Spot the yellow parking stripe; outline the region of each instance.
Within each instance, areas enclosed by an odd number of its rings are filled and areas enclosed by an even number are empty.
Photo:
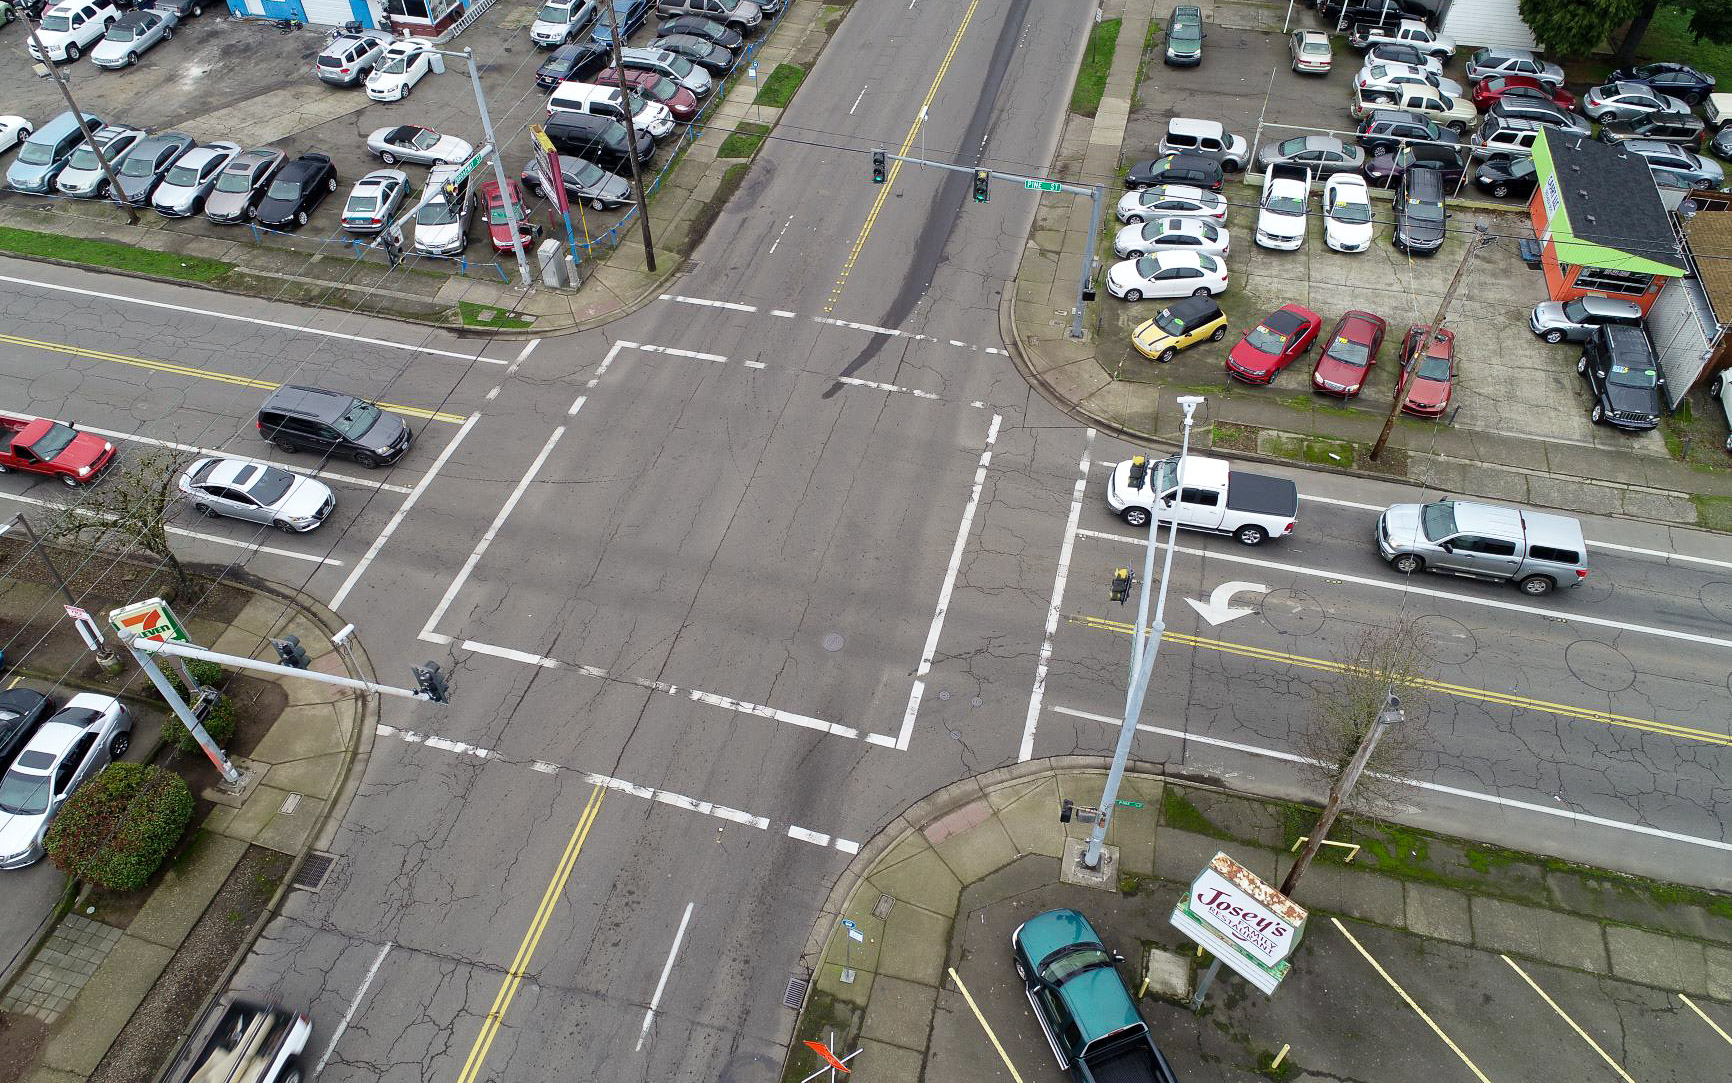
[[[1407,992],[1337,919],[1332,917],[1331,923],[1401,998],[1460,1059],[1481,1083],[1491,1083],[1473,1061],[1413,999]]]
[[[948,973],[1000,1057],[1015,1083],[1023,1083],[1022,1078],[993,1030],[954,968],[950,966]]]
[[[1506,955],[1499,955],[1577,1034],[1627,1083],[1637,1083],[1627,1071],[1616,1061],[1569,1015],[1512,959]]]
[[[0,344],[8,344],[171,374],[190,377],[238,386],[270,391],[281,387],[280,383],[233,375],[164,361],[134,357],[47,341],[0,334]],[[467,418],[463,415],[379,402],[381,408],[406,416],[461,425]]]
[[[599,813],[606,791],[603,785],[595,785],[552,878],[549,883],[465,1062],[456,1083],[473,1083],[482,1067],[503,1019],[528,968],[540,939],[563,892],[592,825]]]
[[[1705,1023],[1730,1045],[1732,1045],[1732,1036],[1705,1013],[1685,994],[1679,992],[1679,998]]]
[[[1429,679],[1414,680],[1415,686],[1469,700],[1549,713],[1568,718],[1639,730],[1679,739],[1732,747],[1732,736],[1689,726],[1631,716]],[[1345,672],[1353,668],[1336,661],[1305,656],[1277,650],[1169,632],[1163,635],[1163,641],[1249,658],[1328,672]],[[1087,615],[1069,617],[1069,622],[1098,630],[1130,635],[1133,624]]]

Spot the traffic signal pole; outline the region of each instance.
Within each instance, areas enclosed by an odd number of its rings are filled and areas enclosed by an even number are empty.
[[[1026,190],[1054,193],[1062,192],[1091,197],[1090,229],[1080,271],[1070,337],[1082,339],[1085,307],[1089,284],[1092,278],[1102,214],[1103,189],[1099,186],[1080,186],[1017,174],[890,153],[880,149],[873,149],[874,183],[884,183],[883,163],[886,158],[933,168],[968,174],[974,179],[974,201],[986,203],[989,178],[1023,184]]]
[[[148,656],[157,655],[204,660],[251,671],[308,679],[341,687],[373,692],[409,699],[430,700],[434,697],[420,690],[383,685],[369,681],[216,652],[184,643],[141,638],[131,633],[123,633],[123,641],[143,666]],[[147,674],[153,668],[147,665]]]

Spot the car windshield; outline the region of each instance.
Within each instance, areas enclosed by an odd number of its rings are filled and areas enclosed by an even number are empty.
[[[252,186],[252,179],[249,170],[226,170],[219,177],[215,188],[217,192],[236,194],[248,192]]]
[[[1330,217],[1336,221],[1347,224],[1359,224],[1371,222],[1371,206],[1366,202],[1340,200],[1334,204],[1330,211]]]
[[[436,132],[426,129],[420,129],[413,135],[411,142],[414,147],[421,150],[428,150],[435,146],[440,140],[441,136]]]
[[[96,147],[88,143],[84,143],[77,148],[69,160],[67,168],[74,170],[89,170],[99,167],[99,158]]]
[[[571,182],[584,187],[594,187],[603,181],[603,172],[599,166],[585,160],[562,159],[562,168]]]
[[[659,102],[666,103],[674,97],[676,89],[669,81],[660,79],[654,80],[645,80],[636,84],[636,89],[639,93]]]
[[[1423,506],[1421,513],[1421,527],[1427,539],[1434,542],[1439,541],[1452,535],[1457,531],[1453,511],[1453,505],[1449,502],[1439,502]]]
[[[1586,323],[1587,311],[1585,304],[1578,298],[1564,303],[1562,310],[1563,317],[1573,323]]]
[[[1202,39],[1201,25],[1187,21],[1174,23],[1169,33],[1169,41],[1188,44],[1197,43]]]
[[[668,61],[668,66],[682,79],[690,75],[694,67],[688,59],[673,54]]]
[[[261,506],[270,507],[278,503],[289,491],[296,479],[290,472],[274,467],[267,467],[256,481],[247,490],[248,495]]]
[[[272,183],[267,193],[268,197],[275,200],[298,201],[301,197],[304,182],[297,178],[280,178]]]
[[[1451,368],[1450,360],[1446,357],[1428,355],[1420,361],[1415,370],[1416,376],[1421,379],[1440,381],[1449,379]]]
[[[1246,344],[1257,351],[1268,354],[1278,354],[1283,349],[1288,336],[1280,333],[1263,324],[1259,324],[1248,333],[1245,338]]]
[[[46,13],[40,20],[40,29],[45,31],[58,32],[64,32],[70,29],[69,15],[62,13]]]
[[[1290,196],[1272,196],[1265,206],[1270,211],[1277,214],[1292,216],[1303,215],[1305,208],[1305,200]]]
[[[369,402],[355,400],[348,411],[335,422],[335,426],[346,439],[357,440],[370,430],[380,416],[380,408]]]
[[[1153,321],[1156,327],[1166,334],[1176,336],[1184,333],[1187,327],[1186,321],[1173,313],[1172,309],[1163,309],[1154,316]]]
[[[1355,367],[1364,367],[1367,363],[1369,355],[1368,345],[1354,342],[1342,336],[1338,336],[1327,352],[1330,358]]]
[[[1295,155],[1306,149],[1307,145],[1306,137],[1293,137],[1278,144],[1277,149],[1281,154],[1289,156]]]
[[[571,14],[571,8],[564,4],[558,3],[549,3],[542,7],[537,16],[538,21],[553,23],[565,23],[569,21]]]
[[[30,446],[31,452],[42,461],[51,461],[67,448],[78,435],[71,427],[58,423],[51,423],[50,429]]]
[[[16,815],[38,814],[47,810],[49,803],[49,789],[47,776],[9,771],[0,780],[0,811]]]
[[[399,54],[391,57],[380,67],[380,71],[386,74],[401,74],[405,72],[409,58],[405,55]]]
[[[1608,382],[1616,386],[1635,388],[1654,388],[1657,384],[1657,370],[1651,368],[1637,369],[1620,365],[1612,365],[1608,377]]]
[[[1041,968],[1041,976],[1054,986],[1060,986],[1071,977],[1081,972],[1101,967],[1112,967],[1113,961],[1112,956],[1097,944],[1081,944],[1062,949],[1060,954],[1044,962]]]
[[[123,161],[120,170],[120,176],[135,178],[151,176],[157,171],[157,155],[153,153],[135,153]]]
[[[1330,45],[1326,42],[1310,41],[1305,41],[1301,47],[1301,52],[1305,54],[1316,55],[1329,55],[1331,51]]]
[[[116,25],[109,29],[105,36],[108,41],[119,43],[132,42],[137,34],[132,26]]]
[[[423,225],[446,225],[458,221],[460,204],[454,205],[441,196],[424,205],[417,215],[418,222]]]
[[[1417,221],[1441,223],[1444,219],[1444,208],[1439,204],[1429,203],[1410,198],[1408,202],[1408,216]]]
[[[50,165],[55,160],[50,145],[33,141],[27,141],[19,152],[18,161],[24,164],[35,165]]]
[[[195,184],[199,177],[199,167],[183,164],[177,164],[169,170],[164,183],[173,186],[189,186]]]

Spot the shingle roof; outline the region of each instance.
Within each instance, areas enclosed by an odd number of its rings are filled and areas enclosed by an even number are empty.
[[[1732,211],[1706,208],[1684,223],[1685,234],[1698,271],[1698,276],[1717,316],[1723,319],[1732,318]]]
[[[1635,255],[1683,271],[1687,267],[1650,169],[1641,157],[1598,141],[1548,130],[1545,134],[1573,235],[1580,240]]]

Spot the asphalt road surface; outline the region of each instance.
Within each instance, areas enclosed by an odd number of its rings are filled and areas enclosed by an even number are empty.
[[[1001,183],[977,206],[966,175],[902,165],[884,187],[869,183],[871,146],[1026,173],[1048,160],[1091,10],[1087,4],[995,0],[977,5],[857,5],[689,269],[662,300],[605,330],[526,342],[491,340],[0,261],[7,353],[0,403],[80,421],[124,441],[225,449],[323,473],[339,495],[334,520],[305,537],[180,517],[187,556],[297,585],[355,622],[385,680],[432,656],[450,671],[450,707],[390,702],[362,783],[332,846],[340,861],[319,893],[292,893],[236,980],[310,1009],[319,1027],[308,1056],[325,1080],[775,1079],[793,1015],[781,1002],[816,907],[856,847],[909,802],[959,777],[1022,758],[1110,748],[1134,614],[1105,600],[1111,568],[1141,562],[1132,533],[1103,507],[1103,467],[1134,450],[1084,430],[1029,391],[997,334],[999,299],[1032,218],[1033,202]],[[1724,866],[1732,568],[1712,536],[1590,521],[1594,571],[1585,586],[1540,600],[1470,581],[1395,577],[1371,549],[1373,510],[1414,489],[1295,473],[1307,498],[1297,538],[1249,550],[1228,539],[1182,537],[1140,759],[1297,792],[1296,737],[1357,629],[1411,616],[1432,635],[1435,667],[1415,806],[1438,827],[1511,832],[1612,863]],[[251,429],[256,403],[278,382],[323,384],[378,398],[416,425],[417,447],[386,471],[280,455]],[[0,484],[7,507],[74,500],[59,485],[14,477]],[[1190,606],[1227,582],[1242,614],[1213,627]]]

